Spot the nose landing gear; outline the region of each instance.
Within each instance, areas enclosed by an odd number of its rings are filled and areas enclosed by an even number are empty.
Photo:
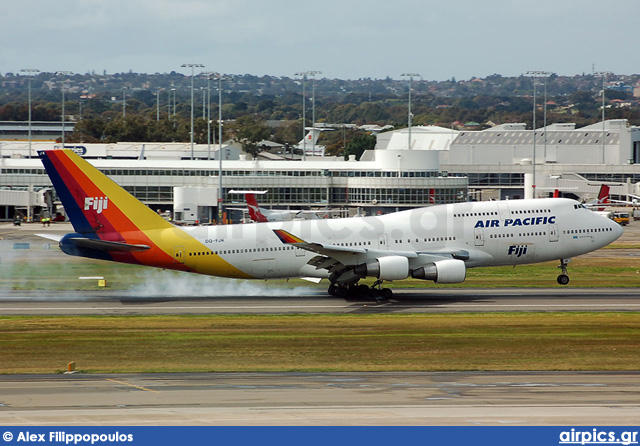
[[[566,285],[568,284],[570,280],[568,275],[567,274],[567,266],[571,259],[560,259],[561,264],[557,267],[561,269],[561,273],[557,278],[557,280],[558,284],[562,285]]]

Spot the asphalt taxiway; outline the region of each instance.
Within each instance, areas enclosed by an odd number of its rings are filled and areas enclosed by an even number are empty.
[[[395,373],[262,373],[91,375],[0,376],[0,424],[5,425],[572,425],[636,425],[640,415],[640,373],[557,373],[505,372]]]
[[[374,373],[249,373],[94,375],[0,375],[0,424],[5,425],[560,425],[581,426],[604,425],[636,425],[640,415],[640,372],[459,372],[413,373],[378,372]],[[0,290],[0,315],[112,315],[189,314],[393,313],[428,313],[542,311],[640,311],[640,289],[581,289],[573,288],[529,289],[396,289],[388,302],[330,297],[322,290],[308,288],[269,293],[268,297],[244,294],[234,288],[235,296],[195,297],[186,293],[142,293],[107,289],[67,292]],[[0,235],[6,243],[26,241],[25,229],[10,227]],[[58,260],[62,254],[53,250],[43,250],[37,254]],[[614,250],[621,260],[638,254],[631,250]],[[627,242],[634,243],[640,236],[637,229]],[[592,254],[611,256],[611,252]]]
[[[166,296],[161,294],[143,297],[130,292],[104,290],[67,292],[53,295],[41,292],[17,291],[0,291],[0,315],[117,315],[182,314],[271,314],[368,313],[441,313],[474,312],[561,311],[640,311],[640,289],[467,289],[438,290],[430,289],[407,289],[395,290],[393,299],[379,301],[363,299],[340,299],[318,291],[296,295],[272,295],[268,297],[242,296],[218,297]]]

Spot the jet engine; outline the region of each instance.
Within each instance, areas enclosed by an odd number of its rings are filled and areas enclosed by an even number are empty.
[[[409,261],[407,257],[401,256],[384,256],[363,264],[357,265],[354,269],[354,273],[360,276],[371,276],[383,280],[399,280],[406,279],[409,274]]]
[[[432,280],[437,283],[459,283],[464,281],[466,277],[466,266],[464,261],[455,259],[444,259],[411,271],[411,275],[413,278],[426,280]]]

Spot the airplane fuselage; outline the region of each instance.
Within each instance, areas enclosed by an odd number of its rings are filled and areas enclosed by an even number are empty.
[[[433,206],[379,216],[338,219],[318,219],[200,227],[181,227],[172,225],[72,151],[68,150],[51,150],[38,153],[77,233],[64,235],[59,245],[66,254],[234,278],[278,278],[301,277],[317,279],[329,278],[329,293],[338,296],[364,294],[389,298],[392,290],[379,288],[384,281],[399,280],[409,277],[443,283],[457,283],[465,280],[468,267],[513,265],[559,260],[562,271],[557,280],[562,285],[568,284],[567,265],[569,258],[598,249],[616,240],[623,232],[618,224],[592,212],[576,201],[562,198],[462,203]],[[370,288],[357,282],[366,276],[378,279]]]
[[[527,264],[574,257],[607,245],[619,237],[622,231],[619,225],[585,208],[575,201],[566,199],[539,199],[466,203],[434,206],[379,216],[342,219],[307,220],[219,226],[164,228],[148,236],[172,245],[172,255],[160,262],[161,255],[153,250],[130,254],[137,258],[132,262],[219,276],[243,278],[329,277],[328,271],[308,264],[317,254],[281,241],[273,229],[283,229],[303,239],[344,250],[342,262],[348,265],[362,264],[374,258],[399,255],[408,257],[411,270],[454,252],[463,260],[466,268],[488,266]],[[129,243],[145,241],[128,238]]]

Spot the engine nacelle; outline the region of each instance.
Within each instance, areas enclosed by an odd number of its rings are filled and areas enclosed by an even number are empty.
[[[446,260],[437,261],[432,264],[421,267],[412,271],[410,275],[414,278],[426,280],[432,280],[437,283],[459,283],[464,281],[466,277],[466,266],[464,261],[455,259],[444,259]]]
[[[365,264],[358,265],[354,268],[354,272],[361,276],[368,276],[375,277],[382,280],[399,280],[406,279],[409,274],[409,261],[407,257],[401,256],[385,256],[369,262]]]

